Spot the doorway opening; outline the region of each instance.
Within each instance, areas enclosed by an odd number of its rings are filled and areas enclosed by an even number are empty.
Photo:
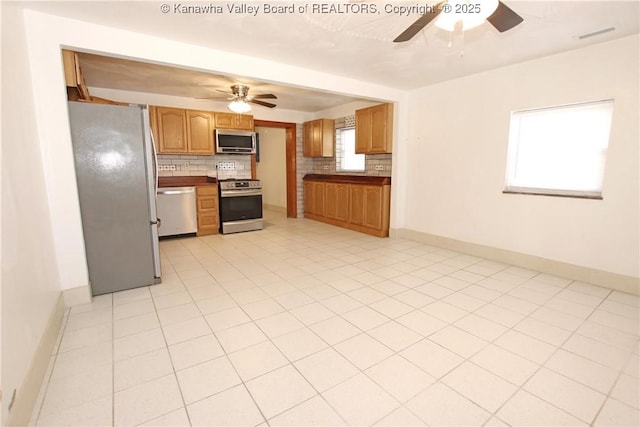
[[[277,128],[285,130],[286,148],[285,157],[286,179],[286,207],[287,217],[292,218],[297,218],[297,199],[296,176],[296,123],[279,122],[259,120],[254,120],[254,127]],[[257,175],[257,170],[256,155],[252,155],[251,168],[252,177],[255,179]]]

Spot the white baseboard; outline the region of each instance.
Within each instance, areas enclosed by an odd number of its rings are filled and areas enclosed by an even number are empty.
[[[416,241],[430,245],[468,254],[549,274],[601,286],[636,295],[640,295],[640,278],[620,274],[572,264],[508,250],[458,240],[441,236],[404,229],[391,229],[390,238],[401,238]]]
[[[16,392],[16,397],[7,418],[6,423],[7,426],[25,426],[29,424],[42,384],[45,375],[55,346],[58,338],[66,307],[61,294],[34,353],[26,375],[23,382]]]
[[[66,307],[72,307],[72,306],[90,303],[92,300],[92,295],[90,285],[86,285],[78,287],[74,288],[63,290],[64,303]]]

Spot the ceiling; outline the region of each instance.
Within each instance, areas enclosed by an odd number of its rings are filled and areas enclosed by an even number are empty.
[[[226,76],[186,69],[83,53],[78,53],[80,64],[87,85],[93,87],[161,94],[188,98],[203,99],[225,102],[230,97],[220,91],[231,92],[230,86],[234,84],[243,84],[250,87],[249,94],[254,95],[271,93],[277,96],[276,100],[268,99],[264,100],[276,104],[277,108],[296,111],[315,112],[360,100],[352,97],[257,81],[249,78],[234,76]],[[253,108],[266,108],[255,105]]]
[[[28,6],[45,12],[227,51],[231,51],[404,90],[421,87],[442,81],[638,33],[640,10],[640,1],[534,1],[508,0],[504,2],[525,19],[523,23],[502,34],[487,23],[467,31],[447,32],[430,24],[407,43],[393,43],[393,39],[421,15],[416,13],[403,16],[386,11],[394,5],[422,5],[430,3],[344,0],[339,2],[272,1],[268,4],[293,7],[294,13],[265,13],[263,2],[253,1],[243,3],[260,7],[257,14],[230,12],[228,7],[242,3],[211,1],[193,2],[168,2],[170,13],[161,13],[161,2],[36,2]],[[182,69],[168,69],[163,66],[86,56],[80,60],[89,86],[115,88],[190,97],[207,97],[217,89],[226,90],[233,83],[248,83],[253,93],[275,93],[280,108],[304,111],[317,111],[354,100],[350,97],[313,91],[246,79],[241,76],[221,76]],[[175,5],[216,5],[222,8],[220,13],[191,14],[179,13]],[[345,13],[312,13],[313,4],[332,5]],[[584,38],[579,37],[611,27],[616,30]],[[377,13],[355,13],[366,6],[375,6]],[[299,13],[306,3],[311,12]]]

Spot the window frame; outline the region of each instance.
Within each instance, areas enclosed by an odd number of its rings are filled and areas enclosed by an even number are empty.
[[[509,138],[507,146],[507,155],[505,179],[503,194],[519,194],[545,196],[603,200],[604,180],[605,176],[608,151],[611,140],[611,131],[613,124],[613,113],[615,105],[615,100],[612,98],[566,104],[512,111],[510,121],[509,134]],[[537,187],[533,186],[524,186],[512,185],[515,178],[515,170],[517,167],[517,158],[520,140],[518,137],[521,123],[519,117],[514,124],[514,118],[516,115],[554,110],[568,109],[574,107],[585,107],[598,104],[607,105],[611,112],[608,122],[609,126],[606,144],[603,151],[603,164],[601,181],[598,190],[587,190]]]

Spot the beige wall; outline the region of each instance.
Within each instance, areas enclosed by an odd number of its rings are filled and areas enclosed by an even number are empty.
[[[61,291],[53,252],[54,248],[45,180],[41,166],[30,168],[26,174],[25,165],[41,165],[41,157],[37,127],[35,122],[34,103],[25,36],[25,30],[20,10],[10,3],[4,2],[2,9],[2,147],[1,183],[2,259],[1,357],[2,387],[2,414],[1,425],[7,425],[9,404],[13,390],[17,389],[15,405],[11,413],[15,420],[15,411],[26,410],[19,402],[27,392],[23,387],[38,347],[56,307]]]
[[[260,136],[260,160],[257,164],[256,170],[257,178],[261,180],[263,189],[263,204],[277,207],[286,208],[286,129],[261,127],[257,127],[256,130]]]
[[[404,159],[406,179],[406,222],[402,228],[532,255],[634,277],[639,277],[639,143],[639,36],[630,37],[442,83],[421,89],[412,96],[410,107],[410,134],[407,149],[410,158]],[[523,195],[503,194],[510,113],[515,110],[615,97],[615,107],[603,189],[604,200],[593,200]]]

